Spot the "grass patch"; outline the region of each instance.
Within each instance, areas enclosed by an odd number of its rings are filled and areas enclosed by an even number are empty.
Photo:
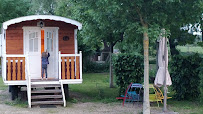
[[[109,88],[109,74],[105,73],[90,73],[88,74],[83,74],[83,83],[78,85],[70,85],[70,91],[81,95],[84,98],[79,99],[79,101],[84,102],[104,102],[102,103],[117,102],[116,97],[118,97],[118,87],[113,88]]]
[[[177,46],[176,48],[182,52],[193,52],[201,54],[203,54],[203,47],[198,46],[194,46],[189,45],[185,46]]]
[[[20,107],[23,108],[27,108],[28,104],[26,101],[23,101],[19,99],[17,99],[13,101],[5,101],[5,104],[12,106]]]
[[[0,79],[0,90],[5,90],[9,88],[7,87],[9,86],[5,85],[4,84],[1,76]]]
[[[181,114],[203,114],[203,105],[198,102],[200,101],[180,101],[172,100],[168,100],[168,104],[171,110],[172,110]]]
[[[83,102],[99,102],[106,103],[119,102],[123,102],[115,99],[118,97],[118,92],[119,88],[117,87],[113,88],[109,88],[109,75],[104,73],[99,73],[101,74],[96,73],[92,73],[90,74],[84,74],[83,77],[83,83],[78,85],[70,85],[70,93],[73,92],[77,94],[78,96],[72,98],[70,104],[69,102],[70,107],[72,103]],[[176,101],[176,100],[172,98],[167,100],[167,104],[170,110],[172,110],[181,114],[203,114],[203,105],[200,104],[199,101]],[[172,96],[174,95],[174,91],[172,91],[171,86],[168,88],[170,92],[168,95],[168,96]],[[151,105],[151,107],[158,107],[156,102],[152,103],[150,103]],[[159,103],[160,107],[163,107],[163,104]]]
[[[4,101],[1,102],[7,105],[19,107],[23,108],[27,108],[28,104],[27,105],[27,101],[22,101],[20,98],[13,101],[11,100],[6,100],[8,96],[4,94],[0,94],[1,97],[4,98]],[[8,85],[4,85],[2,78],[1,76],[0,78],[0,90],[7,90],[8,89]],[[9,92],[8,94],[10,94]]]

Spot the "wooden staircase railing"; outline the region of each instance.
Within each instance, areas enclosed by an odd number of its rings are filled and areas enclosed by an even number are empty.
[[[66,100],[64,90],[63,83],[61,81],[61,85],[60,83],[61,87],[62,95],[63,97],[64,107],[66,107]]]
[[[31,108],[31,81],[30,72],[29,68],[30,70],[29,65],[29,59],[27,55],[26,60],[26,71],[27,85],[27,93],[28,103],[28,107]]]
[[[65,80],[63,79],[82,79],[82,55],[81,51],[80,54],[60,54],[60,51],[59,54],[59,79]]]

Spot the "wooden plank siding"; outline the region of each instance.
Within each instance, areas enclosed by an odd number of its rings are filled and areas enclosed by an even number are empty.
[[[80,71],[79,67],[80,67],[79,57],[76,57],[76,79],[79,79]]]
[[[16,80],[16,60],[15,62],[16,58],[14,57],[12,58],[13,62],[12,67],[13,65],[13,70],[11,71],[13,71],[12,73],[13,77],[12,75],[12,80]]]
[[[80,57],[61,57],[61,61],[62,59],[61,64],[62,62],[61,67],[61,79],[80,79]],[[75,71],[76,69],[76,73]]]
[[[62,79],[65,79],[65,57],[62,57]]]
[[[23,60],[22,65],[22,80],[25,80],[25,58],[22,58],[22,62]]]
[[[17,81],[21,80],[25,80],[25,58],[23,57],[7,57],[7,74],[6,72],[7,76],[7,81],[11,81],[12,79],[12,81],[19,80]]]
[[[9,54],[23,54],[23,26],[35,27],[37,26],[37,22],[41,21],[39,20],[33,20],[31,21],[26,21],[10,25],[6,31],[6,53]],[[73,54],[75,53],[74,40],[74,29],[77,29],[77,26],[63,22],[59,21],[47,20],[43,20],[45,23],[45,27],[59,27],[58,36],[59,40],[59,52],[60,50],[62,54]],[[65,36],[69,36],[69,40],[68,41],[64,41],[63,38]]]
[[[71,79],[74,79],[75,77],[75,72],[74,71],[75,69],[74,64],[75,66],[74,61],[74,57],[71,57]]]
[[[12,73],[11,68],[11,58],[6,59],[8,60],[7,65],[7,70],[8,68],[7,73],[7,80],[10,81],[11,79],[11,71]]]
[[[17,80],[21,80],[21,65],[20,58],[17,58],[18,62],[17,63]]]
[[[67,73],[67,79],[70,79],[70,62],[66,62],[66,67],[67,71],[66,69]],[[67,57],[67,61],[69,61],[69,57]]]

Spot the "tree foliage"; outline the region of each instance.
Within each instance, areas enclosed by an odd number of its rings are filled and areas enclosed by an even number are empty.
[[[60,16],[67,17],[72,19],[76,19],[77,15],[76,17],[77,13],[75,12],[77,8],[78,7],[79,7],[79,5],[77,6],[73,6],[73,3],[72,5],[71,0],[58,0],[57,3],[57,5],[55,6],[57,6],[55,10],[55,14]]]
[[[2,23],[11,19],[19,17],[28,15],[28,12],[30,5],[28,0],[0,0],[0,23]]]
[[[124,41],[118,46],[120,50],[129,52],[130,51],[132,52],[136,50],[141,53],[144,51],[140,48],[142,45],[142,39],[143,27],[141,23],[140,16],[142,17],[142,21],[145,22],[148,27],[147,29],[148,35],[150,39],[150,47],[153,47],[158,36],[159,36],[161,28],[165,28],[170,34],[170,45],[172,53],[178,43],[183,45],[192,42],[194,38],[190,35],[182,32],[179,28],[189,23],[196,23],[200,22],[203,9],[202,4],[203,4],[202,0],[154,0],[140,0],[128,1],[110,0],[112,1],[100,0],[95,1],[87,0],[63,0],[58,3],[58,7],[56,11],[58,15],[62,15],[67,17],[71,17],[83,23],[83,29],[80,33],[84,40],[84,43],[88,44],[93,47],[94,50],[99,45],[101,48],[104,41],[109,45],[110,43],[115,44],[121,41]],[[181,40],[186,38],[187,36],[187,40]]]
[[[199,99],[200,97],[200,102],[203,103],[203,62],[200,63],[199,72],[200,70],[198,77],[199,75],[200,81],[200,85],[199,86],[200,91],[200,95]]]
[[[35,14],[48,15],[53,15],[55,14],[55,10],[57,3],[56,5],[57,0],[30,0],[31,7],[30,7],[29,11],[31,14]]]
[[[74,17],[78,20],[83,23],[83,30],[79,33],[81,33],[84,39],[85,43],[89,44],[94,47],[95,46],[96,47],[99,43],[101,47],[101,42],[107,42],[108,47],[111,43],[113,46],[123,38],[123,22],[121,18],[120,20],[121,15],[118,14],[116,2],[115,4],[114,1],[104,1],[100,0],[94,1],[87,0],[89,1],[77,0],[72,0],[70,7],[74,7],[73,11],[71,14],[75,15]]]

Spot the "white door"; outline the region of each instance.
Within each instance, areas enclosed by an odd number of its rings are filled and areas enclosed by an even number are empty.
[[[58,60],[56,56],[57,56],[56,45],[56,30],[54,29],[47,29],[49,28],[45,29],[44,45],[45,46],[44,48],[46,52],[46,50],[50,53],[50,57],[48,58],[49,62],[49,64],[47,66],[47,70],[48,78],[50,78],[54,79],[58,78],[57,71],[58,67],[56,59],[57,60]]]
[[[41,33],[40,29],[29,29],[28,31],[27,29],[25,40],[25,52],[29,54],[29,65],[31,77],[31,79],[40,79],[41,77]]]

